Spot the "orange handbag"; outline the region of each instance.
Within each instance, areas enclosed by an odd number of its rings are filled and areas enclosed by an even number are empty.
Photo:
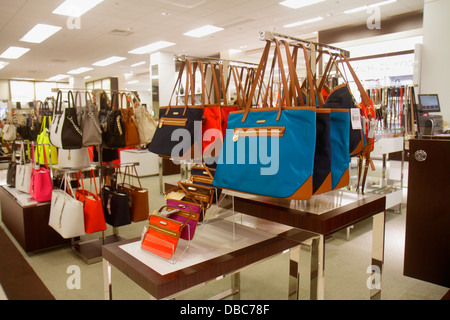
[[[129,100],[130,96],[125,93],[121,93],[121,109],[120,109],[125,129],[124,128],[125,134],[125,141],[126,147],[133,147],[141,144],[134,114],[134,108],[129,106],[130,102]],[[126,107],[123,106],[123,99],[124,95],[126,100]]]
[[[184,222],[180,222],[157,214],[162,212],[166,207],[169,211],[174,209],[167,206],[163,206],[156,212],[150,215],[147,229],[142,239],[141,248],[165,259],[171,259],[173,256],[177,247],[183,229],[191,218],[192,211],[191,209],[190,214]]]

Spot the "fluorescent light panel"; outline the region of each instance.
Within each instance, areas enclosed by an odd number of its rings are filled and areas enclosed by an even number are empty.
[[[278,3],[281,5],[294,9],[296,9],[312,5],[322,2],[326,1],[324,0],[288,0]]]
[[[318,17],[306,20],[300,21],[293,23],[282,26],[285,28],[290,28],[298,26],[315,22],[323,20],[323,17],[319,16],[321,17]]]
[[[349,14],[358,12],[363,11],[365,11],[370,8],[378,7],[396,2],[398,0],[389,0],[385,1],[377,3],[356,8],[344,11],[345,14]]]
[[[124,57],[113,56],[106,59],[93,63],[94,66],[107,66],[117,62],[122,61],[126,59],[125,57]]]
[[[66,72],[69,74],[79,74],[93,70],[93,68],[85,67],[79,67],[81,68],[73,69],[73,70]]]
[[[224,30],[223,28],[218,27],[211,25],[205,25],[205,26],[191,30],[191,31],[184,33],[184,35],[192,37],[203,37],[216,32]]]
[[[152,52],[157,51],[164,48],[175,45],[175,43],[164,41],[158,41],[145,46],[140,47],[130,51],[127,53],[136,54],[147,54]]]
[[[9,64],[9,62],[0,61],[0,70],[4,68],[5,66]]]
[[[79,17],[90,10],[104,0],[67,0],[63,3],[51,13],[55,14],[73,17]]]
[[[131,65],[131,67],[135,67],[140,66],[146,64],[146,61],[142,61]]]
[[[68,75],[60,74],[61,75],[57,75],[52,77],[46,80],[49,81],[58,81],[69,77]]]
[[[29,48],[17,47],[14,46],[10,47],[4,52],[0,56],[0,58],[13,59],[17,59],[30,50]]]
[[[56,26],[44,24],[38,24],[34,27],[26,34],[19,41],[35,43],[40,43],[42,42],[63,28]]]

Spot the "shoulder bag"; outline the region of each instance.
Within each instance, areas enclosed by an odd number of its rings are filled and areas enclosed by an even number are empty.
[[[145,107],[141,105],[134,108],[134,113],[140,141],[140,143],[146,145],[150,143],[153,137],[156,130],[157,124]]]
[[[34,157],[35,151],[34,142],[32,145],[32,170],[30,184],[30,189],[29,194],[38,202],[45,202],[50,201],[52,196],[53,184],[50,171],[48,167],[45,153],[43,153],[45,158],[44,161],[46,167],[40,167],[36,168],[36,165]]]
[[[39,164],[43,165],[46,158],[50,164],[58,164],[58,150],[55,146],[51,144],[48,131],[48,127],[50,126],[51,120],[51,116],[43,116],[41,125],[40,132],[37,137],[37,147],[35,151],[35,157]],[[44,157],[44,151],[45,153],[45,159]]]
[[[123,148],[126,146],[125,135],[125,128],[123,122],[121,111],[120,111],[118,106],[119,100],[119,92],[113,92],[111,100],[111,109],[108,113],[106,119],[106,131],[104,132],[103,139],[104,146],[108,148],[115,149]]]
[[[102,144],[102,133],[99,120],[99,112],[96,104],[92,100],[89,92],[86,91],[85,96],[86,103],[84,108],[82,110],[82,115],[80,125],[83,133],[82,144],[85,147],[96,145],[97,146]]]
[[[122,182],[117,185],[117,189],[124,191],[128,194],[130,205],[130,209],[131,221],[136,222],[143,221],[147,219],[150,211],[149,206],[149,202],[148,189],[142,187],[135,165],[134,167],[133,165],[135,176],[138,182],[138,186],[131,184],[131,170],[130,166],[126,166],[123,174],[123,178]],[[128,177],[128,183],[124,182],[126,177]]]
[[[123,92],[121,95],[121,109],[120,109],[123,121],[124,128],[125,134],[125,143],[126,147],[133,147],[141,144],[135,118],[134,112],[134,108],[130,106],[130,102],[129,100],[130,96]],[[124,108],[123,104],[123,100],[124,96],[126,101]]]
[[[29,193],[30,191],[30,184],[32,168],[32,164],[28,162],[27,161],[25,155],[25,148],[24,143],[22,143],[21,148],[20,161],[19,165],[17,165],[16,173],[15,184],[16,189],[20,191],[25,193]]]

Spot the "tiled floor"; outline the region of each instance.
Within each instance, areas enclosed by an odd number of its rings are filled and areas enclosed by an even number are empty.
[[[344,230],[326,242],[325,279],[325,299],[362,300],[370,298],[366,283],[369,276],[367,269],[370,262],[371,232],[371,219],[356,224],[350,233],[350,240],[346,240]],[[86,299],[103,299],[103,276],[102,263],[87,265],[69,246],[27,254],[18,246],[27,260],[49,289],[56,299]],[[383,272],[382,299],[389,300],[438,300],[447,292],[446,288],[403,276],[403,256],[406,209],[404,204],[400,212],[388,211],[386,221],[385,260]],[[247,269],[241,273],[241,299],[286,299],[288,287],[285,267],[289,258],[287,253]],[[149,299],[150,295],[121,273],[113,268],[113,294],[115,299]],[[207,285],[180,298],[188,299],[204,299],[230,287],[230,279],[226,278]],[[164,199],[159,192],[159,181],[157,176],[141,178],[143,185],[149,189],[150,205],[151,210],[157,209],[164,204]],[[125,238],[133,238],[139,236],[145,223],[141,222],[119,228],[119,234]],[[81,279],[81,289],[71,289],[67,282],[71,275],[70,266],[79,267]],[[398,163],[389,162],[388,167],[388,174],[396,174]],[[176,181],[180,176],[165,177],[165,181]],[[101,233],[87,236],[84,240],[101,237]],[[377,162],[377,172],[370,174],[377,177],[381,165]],[[404,188],[403,202],[406,203],[407,188]],[[105,234],[111,234],[113,230],[109,227]],[[308,265],[307,259],[300,263]]]

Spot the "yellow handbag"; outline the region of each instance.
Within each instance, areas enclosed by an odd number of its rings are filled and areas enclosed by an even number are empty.
[[[50,144],[50,141],[46,125],[47,121],[50,125],[51,121],[51,116],[44,116],[42,120],[41,129],[39,134],[37,137],[37,142],[38,146],[35,151],[35,159],[37,159],[38,164],[45,165],[44,154],[44,149],[46,152],[47,161],[52,163],[51,164],[58,164],[58,152],[57,148]],[[50,148],[50,153],[49,151]]]

